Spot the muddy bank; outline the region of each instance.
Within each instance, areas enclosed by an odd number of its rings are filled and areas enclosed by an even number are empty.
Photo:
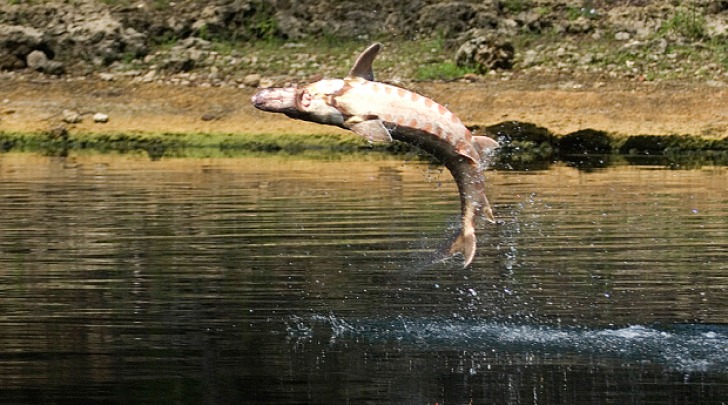
[[[446,105],[471,126],[486,127],[509,121],[528,122],[547,129],[557,137],[587,129],[601,131],[615,137],[638,135],[687,135],[714,140],[728,137],[728,88],[691,83],[607,82],[587,82],[563,81],[546,78],[528,78],[523,80],[495,81],[476,83],[409,83],[404,86],[433,98]],[[254,89],[184,87],[122,81],[40,79],[23,81],[0,80],[0,131],[7,133],[45,133],[62,126],[71,134],[155,133],[236,134],[283,134],[298,135],[331,134],[348,135],[348,131],[288,119],[279,115],[263,113],[254,109],[249,101]],[[64,110],[78,112],[81,122],[64,122]],[[92,119],[95,112],[109,115],[108,123],[97,123]]]

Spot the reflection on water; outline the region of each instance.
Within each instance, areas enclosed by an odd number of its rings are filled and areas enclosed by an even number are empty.
[[[424,163],[365,156],[320,160],[275,157],[257,158],[150,160],[128,156],[89,156],[55,158],[24,154],[3,154],[0,163],[0,402],[94,402],[393,403],[718,403],[728,397],[728,173],[724,166],[671,171],[657,166],[617,166],[585,172],[560,164],[541,171],[490,171],[488,193],[500,223],[480,230],[480,248],[473,267],[422,266],[423,259],[456,227],[459,202],[448,173]]]

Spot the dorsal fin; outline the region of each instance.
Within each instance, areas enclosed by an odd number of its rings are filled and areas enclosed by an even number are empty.
[[[374,76],[372,68],[372,64],[382,45],[379,43],[375,42],[360,54],[356,60],[347,77],[360,77],[370,81],[374,81]]]

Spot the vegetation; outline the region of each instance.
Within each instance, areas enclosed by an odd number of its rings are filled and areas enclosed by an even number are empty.
[[[37,133],[31,134],[0,132],[0,152],[21,151],[38,152],[54,156],[86,152],[143,154],[155,159],[166,157],[218,157],[241,156],[276,153],[302,155],[313,158],[331,156],[331,152],[351,154],[370,152],[408,154],[427,161],[432,158],[403,143],[370,144],[353,135],[289,135],[222,133],[205,134],[189,133],[140,133],[78,134]],[[646,135],[616,136],[602,131],[584,130],[562,136],[555,136],[546,129],[529,123],[517,122],[506,122],[486,128],[471,128],[479,133],[484,131],[500,141],[499,165],[538,167],[558,159],[571,163],[578,162],[581,166],[592,164],[598,167],[617,158],[604,159],[605,155],[618,153],[643,164],[648,157],[658,164],[680,165],[678,167],[690,167],[701,164],[728,164],[728,139],[714,139],[683,135],[657,136]]]
[[[678,8],[674,15],[663,24],[660,30],[660,34],[672,33],[677,34],[692,40],[700,40],[705,38],[706,32],[706,22],[704,17],[698,13],[693,5],[690,9]]]
[[[474,73],[474,70],[458,66],[454,63],[449,61],[444,61],[442,62],[427,64],[418,67],[414,77],[417,80],[435,80],[450,81],[458,79],[469,73]]]

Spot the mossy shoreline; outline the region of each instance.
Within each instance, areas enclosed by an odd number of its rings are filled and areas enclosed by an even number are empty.
[[[284,154],[317,157],[344,154],[375,153],[390,154],[416,154],[427,160],[425,155],[418,153],[414,147],[398,142],[386,144],[371,144],[355,136],[347,134],[323,134],[301,135],[297,134],[203,133],[166,132],[160,133],[79,133],[62,130],[57,131],[26,133],[0,131],[0,152],[20,151],[62,156],[73,152],[100,153],[142,153],[153,159],[175,157],[223,157],[274,154]],[[687,166],[707,164],[728,165],[728,138],[719,139],[692,135],[634,135],[628,136],[587,129],[563,135],[552,134],[548,129],[529,123],[510,121],[490,126],[471,126],[475,134],[492,136],[502,144],[494,164],[510,167],[538,167],[558,160],[584,167],[605,167],[614,162],[647,163]]]

